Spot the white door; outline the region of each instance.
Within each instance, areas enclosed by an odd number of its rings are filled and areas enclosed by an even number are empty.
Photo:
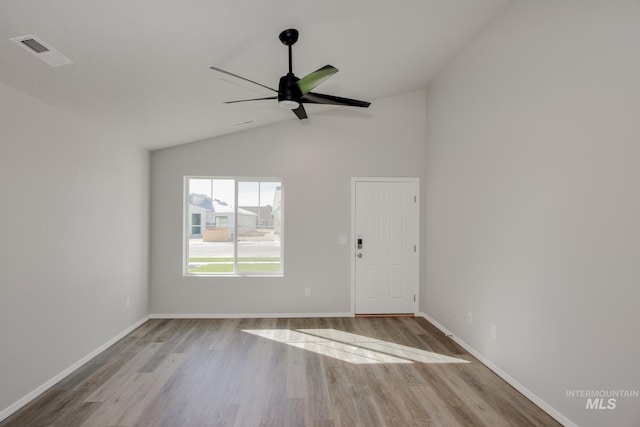
[[[418,251],[419,233],[419,213],[418,190],[419,184],[417,179],[383,179],[378,180],[353,178],[353,214],[354,269],[355,305],[354,310],[356,314],[387,314],[416,313],[418,306],[417,300],[419,273]]]

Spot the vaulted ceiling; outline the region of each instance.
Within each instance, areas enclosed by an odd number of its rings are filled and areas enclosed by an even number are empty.
[[[482,31],[511,0],[232,0],[179,0],[1,0],[0,5],[0,81],[44,102],[94,124],[119,141],[154,149],[180,144],[285,120],[298,120],[291,112],[277,107],[275,100],[227,105],[223,101],[274,95],[265,89],[211,70],[210,66],[218,67],[273,87],[288,70],[287,49],[278,39],[279,32],[288,28],[297,28],[301,34],[293,49],[295,74],[301,77],[329,63],[341,70],[315,90],[338,96],[373,101],[380,98],[425,88],[437,72]],[[70,64],[53,67],[11,40],[24,35],[33,35],[71,60]],[[329,107],[311,105],[306,109],[312,122],[314,114],[323,114]],[[339,114],[356,114],[353,107],[335,107]]]

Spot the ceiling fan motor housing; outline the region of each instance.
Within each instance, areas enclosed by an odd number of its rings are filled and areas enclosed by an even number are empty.
[[[296,82],[300,79],[291,73],[288,74],[280,78],[278,90],[278,104],[282,107],[288,109],[295,109],[299,107],[301,102],[302,92]]]

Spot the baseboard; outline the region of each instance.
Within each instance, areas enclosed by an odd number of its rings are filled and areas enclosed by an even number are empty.
[[[39,396],[60,381],[75,371],[90,360],[144,323],[149,320],[149,316],[146,316],[123,331],[67,368],[32,391],[11,405],[0,412],[0,421],[5,419]]]
[[[462,340],[456,336],[434,319],[429,316],[425,313],[419,313],[419,316],[423,317],[458,344],[468,352],[500,377],[519,392],[565,427],[578,427],[578,426],[554,408],[532,392],[501,369],[492,362]]]
[[[372,313],[370,314],[355,314],[356,319],[357,318],[390,318],[407,317],[411,318],[415,317],[415,314],[411,313],[401,313],[385,314],[387,313],[379,314]]]
[[[150,314],[148,318],[155,319],[237,319],[245,318],[247,319],[270,318],[309,318],[332,317],[353,317],[354,313],[343,313],[276,313],[232,314],[215,314],[211,313],[205,314],[168,314],[162,313]]]

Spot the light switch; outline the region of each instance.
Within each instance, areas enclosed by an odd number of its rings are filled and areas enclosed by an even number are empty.
[[[339,240],[338,238],[339,244],[346,244],[348,243],[348,239],[347,235],[339,235]]]

